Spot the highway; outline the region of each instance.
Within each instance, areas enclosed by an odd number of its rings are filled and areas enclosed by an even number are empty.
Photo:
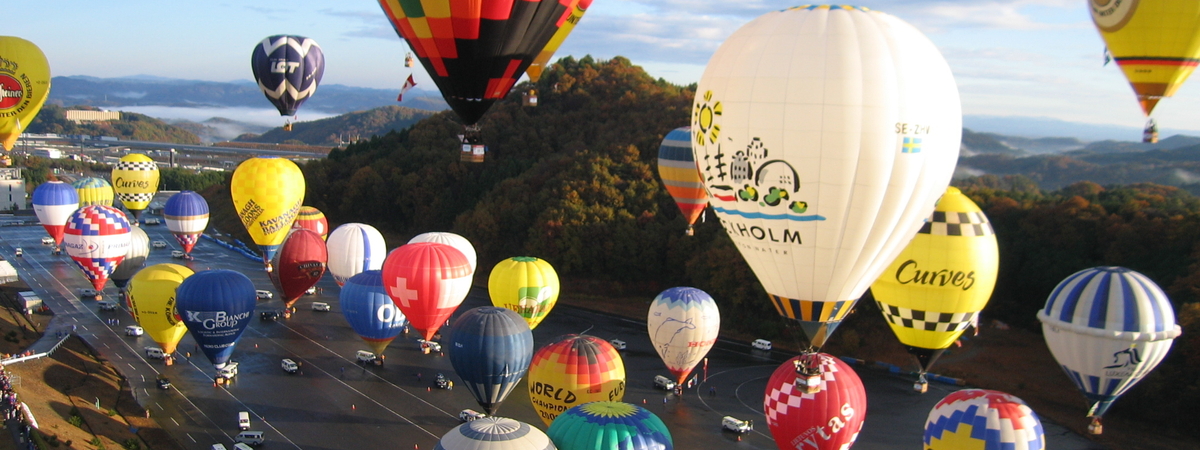
[[[231,444],[238,431],[237,412],[249,411],[253,430],[264,430],[269,448],[354,449],[375,447],[432,449],[441,436],[459,424],[458,412],[465,408],[479,409],[467,389],[440,390],[431,386],[439,371],[457,381],[447,356],[420,354],[414,334],[397,338],[386,351],[384,367],[357,365],[354,351],[368,348],[346,324],[337,303],[338,288],[328,275],[318,285],[323,291],[300,300],[292,319],[266,323],[255,318],[237,345],[233,358],[240,363],[239,374],[230,386],[214,386],[212,366],[195,348],[190,335],[181,341],[176,365],[145,359],[142,347],[157,345],[147,336],[125,337],[123,327],[134,323],[127,311],[99,312],[94,300],[79,300],[77,290],[91,286],[68,256],[51,256],[51,249],[38,241],[46,234],[40,226],[0,227],[0,256],[11,261],[25,281],[49,304],[61,323],[72,324],[131,381],[136,398],[188,450],[208,450],[213,443]],[[752,352],[748,344],[720,340],[710,353],[707,380],[678,397],[652,387],[653,375],[668,373],[650,344],[644,323],[558,305],[533,333],[538,348],[561,334],[584,332],[605,339],[620,338],[629,344],[622,353],[627,373],[626,401],[647,407],[667,423],[677,448],[776,449],[762,412],[762,397],[769,374],[789,356],[781,352]],[[957,387],[932,383],[928,394],[912,393],[910,378],[855,366],[868,391],[867,421],[854,449],[920,448],[925,417],[939,400]],[[168,249],[153,249],[146,265],[169,262],[190,266],[193,270],[234,269],[249,275],[259,289],[273,290],[261,264],[202,239],[193,253],[195,261],[172,259],[169,252],[179,247],[164,226],[144,226],[151,239],[169,242]],[[498,413],[546,429],[531,406],[524,380]],[[1105,448],[1045,421],[1048,449],[1100,449]],[[742,437],[720,430],[720,420],[725,414],[755,421],[756,429]],[[457,312],[487,304],[486,289],[475,288]],[[283,357],[302,363],[298,374],[286,374],[279,365]],[[278,298],[259,302],[258,311],[282,309]],[[168,390],[157,389],[154,378],[167,375],[174,385]],[[334,305],[331,312],[311,311],[313,300]],[[116,289],[110,282],[104,293],[105,299],[116,299]],[[24,247],[24,257],[13,257],[15,247]],[[106,325],[108,318],[121,319],[118,325]],[[714,387],[718,395],[709,398],[709,387]]]

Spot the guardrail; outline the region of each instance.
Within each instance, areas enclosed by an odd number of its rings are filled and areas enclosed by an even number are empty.
[[[66,334],[53,346],[45,352],[38,353],[24,356],[16,357],[0,360],[0,364],[7,365],[47,357],[54,353],[59,348],[73,335],[69,334]]]

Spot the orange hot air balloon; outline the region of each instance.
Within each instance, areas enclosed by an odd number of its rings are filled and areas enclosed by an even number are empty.
[[[323,240],[327,239],[329,232],[329,226],[327,218],[321,211],[314,207],[308,206],[301,206],[293,223],[293,227],[298,228],[304,228],[316,232]]]
[[[561,413],[577,405],[595,401],[622,401],[625,391],[625,368],[618,351],[607,341],[593,336],[568,334],[560,337],[554,342],[542,348],[535,353],[528,372],[529,395],[534,408],[547,426]]]

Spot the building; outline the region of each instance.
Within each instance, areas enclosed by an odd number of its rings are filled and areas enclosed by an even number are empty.
[[[35,156],[51,159],[60,159],[62,156],[62,151],[56,148],[44,147],[34,148],[30,153],[30,155]]]
[[[103,121],[120,120],[120,111],[102,111],[80,110],[66,110],[66,119],[78,124],[82,122],[90,122]]]
[[[24,209],[27,205],[25,183],[21,175],[21,169],[13,167],[0,167],[0,210],[5,211],[12,211]]]

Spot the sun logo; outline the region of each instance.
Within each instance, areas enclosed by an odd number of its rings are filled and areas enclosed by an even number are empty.
[[[704,146],[706,137],[710,143],[716,143],[719,136],[720,126],[716,123],[717,117],[722,115],[723,107],[719,101],[713,102],[711,90],[705,92],[703,97],[704,101],[696,104],[694,108],[693,127],[696,130],[695,139],[697,145]]]

